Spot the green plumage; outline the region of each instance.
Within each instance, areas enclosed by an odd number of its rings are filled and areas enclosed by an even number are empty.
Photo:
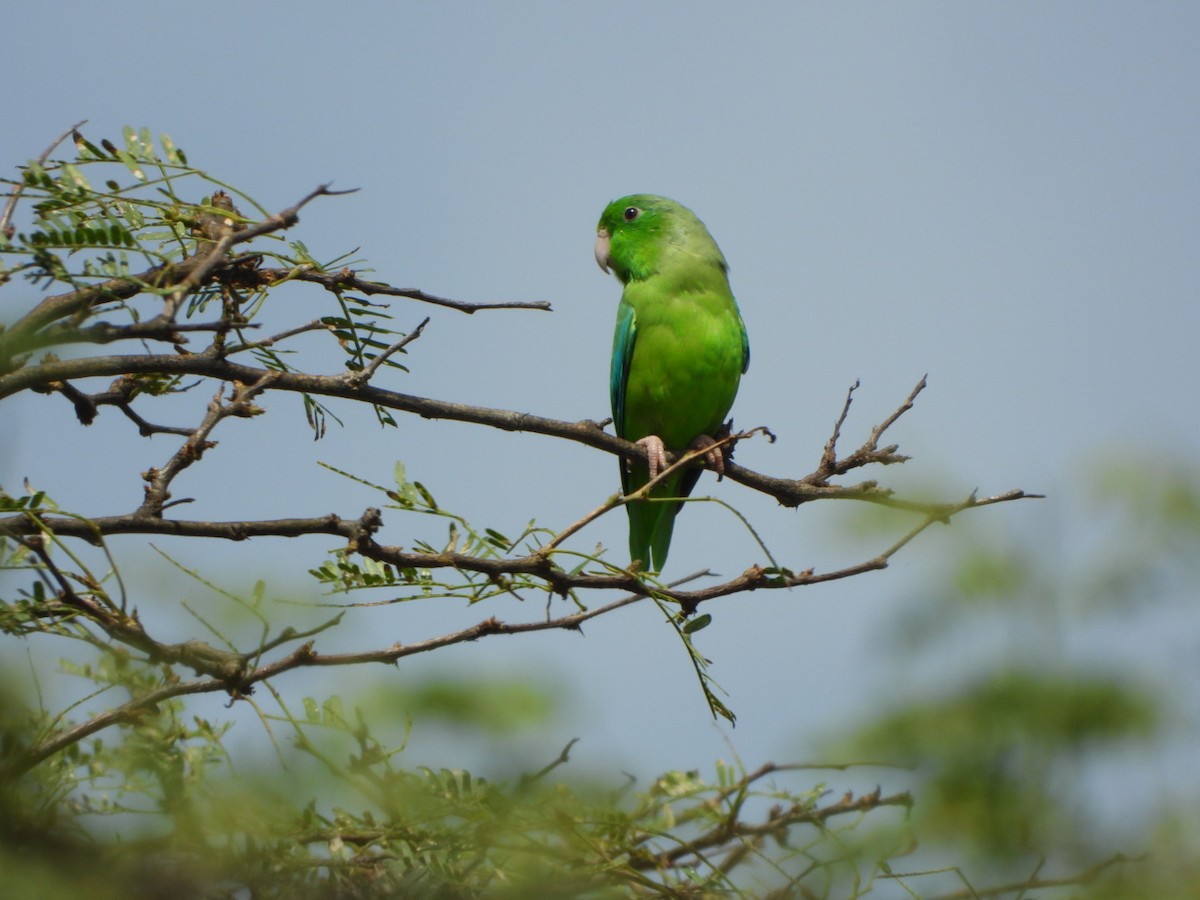
[[[610,391],[616,433],[630,442],[657,435],[669,452],[685,452],[699,436],[716,436],[724,423],[750,359],[746,332],[728,282],[726,260],[702,222],[688,209],[670,199],[638,193],[610,203],[599,220],[596,257],[602,268],[610,269],[624,285],[614,339]],[[630,554],[648,569],[660,572],[666,560],[679,503],[651,501],[628,503]],[[684,498],[692,491],[702,469],[693,466],[673,475],[652,491],[652,497]],[[621,463],[622,487],[627,494],[648,482],[649,472],[644,462],[627,466]]]

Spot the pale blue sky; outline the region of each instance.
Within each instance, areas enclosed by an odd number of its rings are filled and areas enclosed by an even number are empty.
[[[294,235],[324,258],[358,247],[380,279],[466,300],[549,299],[555,313],[499,312],[472,317],[396,303],[397,323],[434,319],[407,359],[413,375],[387,374],[388,388],[575,420],[607,416],[607,365],[618,284],[597,270],[591,252],[595,220],[608,200],[636,190],[667,194],[694,208],[723,247],[750,334],[754,360],[733,412],[739,425],[769,424],[780,441],[739,446],[738,462],[778,475],[803,475],[814,467],[849,383],[862,379],[846,446],[900,401],[924,372],[930,387],[893,435],[916,458],[905,470],[874,473],[890,483],[939,487],[945,499],[1022,487],[1051,498],[977,513],[1004,540],[1035,540],[1070,558],[1086,516],[1074,479],[1098,453],[1128,446],[1196,458],[1200,269],[1200,6],[1190,3],[765,4],[753,10],[725,3],[347,4],[276,2],[195,6],[135,2],[75,7],[11,1],[5,7],[7,85],[0,165],[21,163],[78,118],[94,140],[134,124],[170,134],[194,163],[281,209],[327,179],[359,193],[310,205]],[[575,705],[545,745],[579,735],[577,758],[604,771],[705,767],[734,746],[750,765],[807,754],[806,739],[878,703],[898,678],[879,665],[880,627],[955,543],[942,529],[925,535],[887,572],[813,590],[743,596],[712,605],[716,621],[700,641],[741,720],[732,734],[711,724],[676,638],[652,608],[624,612],[574,634],[507,639],[439,653],[433,667],[552,673]],[[312,465],[317,458],[385,482],[398,458],[449,507],[508,532],[532,518],[561,528],[616,489],[613,459],[550,439],[414,420],[382,432],[362,413],[314,447],[295,409],[222,430],[220,452],[240,461],[218,486],[215,459],[177,486],[199,500],[189,514],[227,518],[356,511],[376,498]],[[51,485],[67,465],[80,474],[57,498],[80,513],[120,512],[136,503],[139,470],[167,458],[168,440],[141,441],[111,412],[82,434],[65,403],[8,401],[0,441],[0,483]],[[887,542],[846,544],[822,505],[787,512],[733,484],[701,486],[746,511],[787,566],[826,569],[871,555]],[[719,508],[695,506],[679,522],[668,575],[710,565],[731,576],[762,557]],[[485,611],[389,609],[369,616],[374,643],[419,639],[490,612],[510,621],[540,614],[511,604]],[[250,575],[316,563],[321,546],[232,548]],[[315,290],[273,313],[281,327],[321,310]],[[624,523],[601,522],[578,546],[624,546]],[[408,543],[410,526],[391,513],[384,541]],[[427,664],[416,662],[356,677],[403,678]],[[10,319],[21,292],[8,286],[3,316]]]

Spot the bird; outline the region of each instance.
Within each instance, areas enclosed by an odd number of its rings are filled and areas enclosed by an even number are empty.
[[[727,262],[705,225],[691,210],[674,200],[651,194],[631,194],[608,204],[598,222],[594,257],[602,270],[613,275],[624,285],[617,314],[610,374],[610,396],[615,433],[645,449],[649,462],[621,460],[621,483],[625,496],[637,490],[667,467],[666,450],[676,454],[702,448],[709,466],[722,475],[725,457],[715,444],[751,359],[747,333],[729,283]],[[691,465],[671,474],[648,493],[651,498],[675,498],[673,502],[640,500],[628,502],[630,563],[652,572],[661,572],[667,558],[676,515],[701,474],[702,468]]]

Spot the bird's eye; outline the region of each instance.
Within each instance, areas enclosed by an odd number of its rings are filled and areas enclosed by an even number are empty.
[[[639,216],[642,210],[633,206],[625,208],[623,215],[626,222],[632,222]]]

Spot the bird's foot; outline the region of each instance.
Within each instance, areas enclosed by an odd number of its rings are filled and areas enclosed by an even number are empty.
[[[666,450],[663,441],[656,435],[649,435],[636,441],[636,445],[640,447],[646,452],[650,479],[653,480],[660,473],[667,468]]]
[[[723,477],[725,468],[725,455],[722,447],[709,435],[701,434],[694,439],[688,449],[693,450],[704,450],[703,457],[708,466],[716,472],[719,478]]]

